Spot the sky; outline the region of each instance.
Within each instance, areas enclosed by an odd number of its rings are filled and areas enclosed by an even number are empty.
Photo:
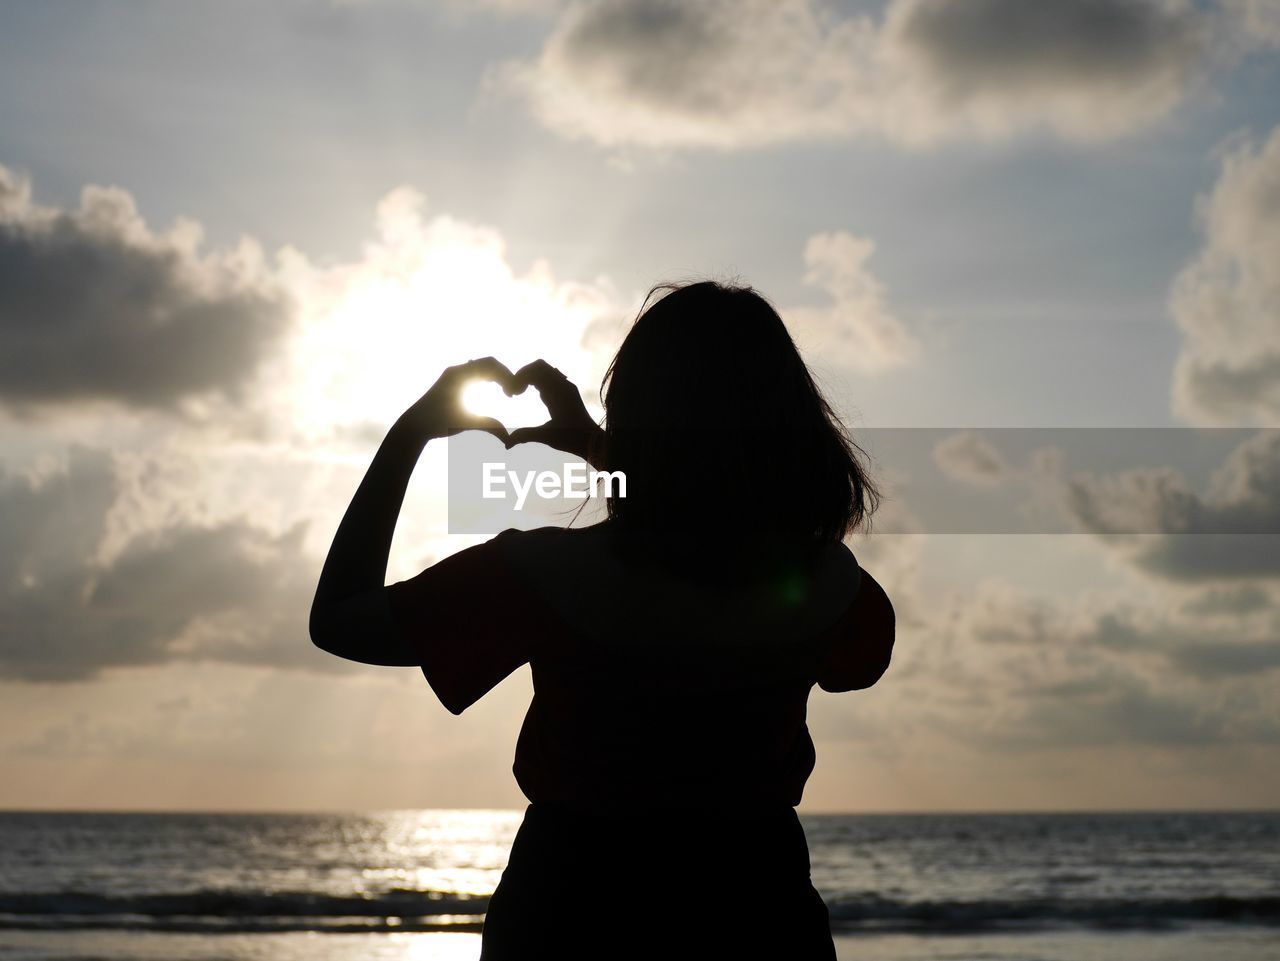
[[[1280,803],[1280,434],[1280,0],[413,0],[17,3],[0,4],[0,808],[205,809],[520,807],[510,760],[531,687],[523,668],[458,718],[439,706],[418,671],[348,665],[311,647],[305,620],[325,548],[384,431],[448,364],[492,354],[514,367],[542,355],[592,393],[647,288],[704,276],[752,284],[776,304],[890,493],[872,531],[849,545],[895,601],[899,641],[890,673],[867,693],[811,695],[809,720],[819,758],[801,810],[862,811],[1277,807]],[[444,452],[429,444],[406,499],[388,575],[398,581],[478,539],[447,532]],[[496,412],[535,424],[530,409]]]

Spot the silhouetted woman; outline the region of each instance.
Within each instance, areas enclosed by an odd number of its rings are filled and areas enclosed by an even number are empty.
[[[588,416],[576,387],[542,360],[513,374],[491,357],[452,368],[391,428],[338,528],[310,615],[313,641],[328,652],[369,664],[419,666],[446,709],[458,715],[518,667],[530,663],[535,693],[517,743],[513,773],[530,802],[484,924],[482,959],[647,957],[833,959],[827,909],[811,883],[806,839],[794,809],[816,758],[806,723],[806,700],[814,683],[831,693],[867,688],[886,671],[893,642],[893,610],[885,594],[842,543],[874,510],[876,495],[853,444],[816,386],[777,312],[752,289],[704,282],[656,289],[616,354],[605,379],[603,431]],[[610,498],[606,522],[580,529],[512,530],[449,557],[408,580],[384,587],[388,553],[407,482],[425,443],[462,429],[487,430],[508,444],[538,441],[627,474],[627,496]],[[477,378],[493,380],[513,394],[533,385],[552,414],[544,426],[513,431],[461,409],[460,387]]]

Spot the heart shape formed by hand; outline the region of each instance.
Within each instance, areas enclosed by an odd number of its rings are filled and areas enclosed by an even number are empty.
[[[522,427],[529,427],[541,425],[550,419],[550,415],[536,390],[527,389],[522,393],[512,396],[507,396],[500,385],[491,381],[473,380],[463,388],[461,400],[464,407],[473,414],[497,419],[510,431]]]

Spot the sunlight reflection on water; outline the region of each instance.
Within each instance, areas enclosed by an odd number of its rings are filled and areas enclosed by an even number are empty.
[[[472,934],[445,934],[409,936],[403,956],[406,961],[476,961],[480,952],[480,936]]]
[[[385,811],[372,818],[382,829],[367,841],[382,847],[386,857],[360,871],[361,877],[369,889],[402,889],[426,891],[445,891],[474,895],[488,895],[496,887],[508,857],[511,845],[523,815],[519,810],[465,810],[423,811]]]

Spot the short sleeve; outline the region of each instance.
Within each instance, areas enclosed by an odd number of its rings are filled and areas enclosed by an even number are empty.
[[[392,616],[407,645],[414,651],[426,679],[443,705],[453,714],[459,714],[530,659],[540,635],[539,622],[545,619],[545,605],[510,569],[498,540],[514,531],[449,556],[410,579],[393,584],[387,589]]]
[[[818,646],[823,653],[816,680],[821,689],[833,693],[864,689],[875,684],[887,669],[892,655],[894,639],[894,627],[892,607],[877,584],[868,575],[860,578],[859,589],[838,621],[825,632]]]

